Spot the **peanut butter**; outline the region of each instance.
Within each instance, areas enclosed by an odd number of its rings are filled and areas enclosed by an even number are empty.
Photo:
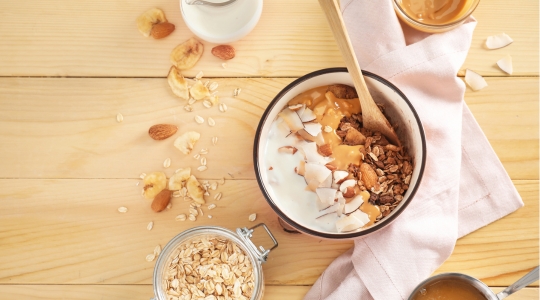
[[[404,12],[411,18],[423,23],[434,25],[438,25],[447,24],[458,20],[463,14],[471,1],[463,0],[401,0],[401,6]]]
[[[430,284],[415,294],[412,299],[415,300],[486,300],[486,297],[477,289],[469,283],[456,279],[441,279]]]

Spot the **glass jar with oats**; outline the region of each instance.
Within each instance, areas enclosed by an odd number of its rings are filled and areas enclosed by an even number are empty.
[[[154,270],[153,281],[155,296],[154,300],[179,300],[199,298],[210,300],[240,299],[251,300],[262,299],[264,291],[264,283],[262,265],[267,259],[269,253],[278,246],[278,243],[266,225],[261,223],[251,228],[237,228],[236,233],[227,229],[215,226],[200,226],[185,231],[176,236],[165,246],[158,259]],[[259,227],[264,229],[274,244],[267,250],[261,246],[257,247],[251,240],[254,232]]]

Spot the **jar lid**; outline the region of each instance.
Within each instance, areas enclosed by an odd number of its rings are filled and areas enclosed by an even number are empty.
[[[240,39],[249,33],[255,26],[260,18],[262,12],[263,0],[237,0],[229,5],[221,6],[199,5],[188,5],[185,0],[180,0],[180,7],[184,21],[189,29],[200,38],[208,42],[215,43],[229,43]]]

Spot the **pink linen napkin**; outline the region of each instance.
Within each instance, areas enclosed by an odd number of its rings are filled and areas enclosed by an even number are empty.
[[[427,141],[427,162],[423,179],[414,199],[404,212],[390,225],[381,231],[354,241],[354,247],[336,259],[324,272],[305,297],[306,300],[319,299],[373,299],[382,300],[407,299],[414,287],[434,272],[451,254],[457,239],[506,215],[523,206],[523,202],[498,158],[463,100],[466,85],[456,75],[467,55],[476,21],[472,18],[459,27],[446,33],[430,34],[422,33],[401,24],[394,12],[391,1],[369,0],[341,0],[341,7],[345,22],[361,68],[379,75],[395,84],[413,104],[423,123]]]

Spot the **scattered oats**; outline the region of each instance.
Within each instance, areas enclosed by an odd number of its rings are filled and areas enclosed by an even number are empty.
[[[222,195],[222,193],[220,192],[214,196],[214,200],[219,201],[221,199]]]
[[[197,211],[196,207],[190,207],[189,209],[189,213],[192,215],[197,216],[198,214],[198,209]]]
[[[172,208],[172,202],[169,202],[167,206],[166,207],[167,211],[168,210]]]
[[[205,191],[204,196],[210,196],[210,193],[207,191]]]
[[[140,182],[138,180],[136,183],[136,186],[139,186]]]
[[[198,207],[199,214],[202,216],[204,216],[204,214],[201,207]]]
[[[119,123],[123,122],[123,115],[119,113],[118,113],[116,117],[117,122]]]
[[[125,213],[129,210],[125,207],[119,207],[118,210],[120,213]]]
[[[193,110],[192,106],[191,105],[188,105],[184,106],[184,109],[189,112],[192,112]]]
[[[222,68],[225,68],[223,69],[227,68],[227,62],[226,64],[225,62],[221,64]]]
[[[252,222],[255,221],[257,216],[256,217],[256,213],[252,213],[254,214],[249,215],[248,219],[250,219],[248,220]]]
[[[199,71],[196,76],[195,78],[197,79],[201,79],[204,75],[205,74],[201,71]]]
[[[179,214],[181,215],[177,215],[175,218],[176,221],[185,221],[186,219],[186,215],[184,214]]]
[[[190,214],[188,219],[191,221],[196,221],[196,216],[195,216],[192,214]]]
[[[210,189],[215,190],[216,190],[218,185],[217,182],[213,182],[210,186]]]
[[[184,169],[180,168],[176,170],[175,173],[175,174],[178,173]]]
[[[225,178],[224,177],[220,180],[219,184],[224,185],[225,183]]]
[[[166,168],[170,167],[171,163],[171,159],[169,158],[167,158],[163,163],[164,168]]]
[[[220,103],[219,106],[219,110],[222,112],[226,112],[228,108],[226,104],[224,103]]]
[[[211,219],[212,219],[212,215],[208,215],[208,218]]]
[[[155,255],[153,254],[148,254],[146,257],[146,261],[150,262],[154,260],[155,259]]]
[[[235,97],[239,95],[241,91],[241,88],[236,88],[233,93],[234,98]]]
[[[209,154],[208,153],[208,149],[204,148],[200,150],[200,154],[203,155]]]
[[[154,252],[153,253],[156,257],[160,255],[161,251],[162,250],[160,245],[158,245],[154,248]]]
[[[213,126],[211,127],[215,126],[216,123],[215,122],[213,118],[209,117],[208,120],[208,122],[209,126]]]
[[[215,145],[216,145],[218,141],[218,137],[216,136],[215,135],[212,139],[212,144]]]
[[[180,191],[181,196],[185,197],[187,194],[187,187],[183,187]]]
[[[378,159],[376,155],[372,152],[370,152],[369,155],[374,161],[378,161]]]
[[[198,115],[195,117],[195,121],[199,124],[203,124],[205,120],[204,119],[204,118]]]
[[[206,81],[204,84],[204,86],[208,88],[208,87],[210,83],[210,81]]]
[[[216,82],[212,82],[209,87],[209,90],[212,91],[216,90],[218,87],[218,83]]]
[[[211,108],[213,106],[211,101],[209,100],[204,100],[203,102],[203,106],[205,106],[207,108]]]
[[[145,173],[141,173],[139,177],[142,179],[144,179],[145,178],[147,174]]]
[[[193,98],[191,98],[188,100],[188,104],[190,105],[193,105],[197,100]]]
[[[180,191],[174,191],[172,195],[174,198],[178,198],[182,196]]]
[[[210,210],[211,210],[215,208],[217,206],[215,204],[211,204],[207,207],[209,211]]]
[[[204,157],[202,157],[200,161],[200,162],[202,166],[206,166],[207,162],[206,158]]]
[[[207,166],[199,166],[197,169],[197,170],[202,172],[203,171],[207,170]]]
[[[327,125],[324,127],[324,131],[328,133],[333,131],[332,127],[331,127]]]
[[[152,220],[151,222],[149,222],[147,226],[147,230],[152,230],[154,223]]]
[[[200,154],[195,154],[193,157],[195,157],[193,158],[197,160],[200,159],[201,155],[200,157]]]

